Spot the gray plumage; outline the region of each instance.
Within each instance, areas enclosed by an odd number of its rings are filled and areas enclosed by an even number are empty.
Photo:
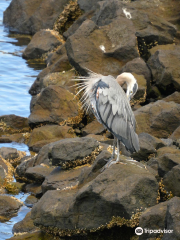
[[[136,129],[136,123],[134,115],[131,108],[129,100],[133,97],[136,92],[138,87],[137,82],[133,75],[130,73],[124,73],[115,78],[111,76],[105,76],[91,72],[88,77],[80,77],[80,80],[84,81],[80,87],[85,90],[84,94],[82,98],[83,106],[87,109],[92,110],[97,120],[101,123],[114,135],[115,139],[117,138],[117,146],[119,152],[119,143],[121,142],[125,145],[126,149],[132,153],[139,151],[139,140],[137,135],[135,131]],[[126,94],[120,85],[124,84],[126,82],[127,84],[127,91]],[[114,159],[115,145],[114,143],[113,150],[113,157]],[[117,159],[115,162],[119,161],[119,153]]]

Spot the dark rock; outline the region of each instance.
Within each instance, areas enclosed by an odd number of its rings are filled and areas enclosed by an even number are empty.
[[[156,170],[158,170],[158,173],[160,177],[162,177],[167,173],[175,166],[179,164],[180,164],[180,152],[179,154],[175,154],[165,153],[164,154],[157,158],[153,158],[148,161],[148,165],[155,169]]]
[[[163,101],[169,102],[172,101],[176,103],[180,104],[180,92],[176,92],[178,91],[174,92],[174,93],[170,95],[165,98],[163,98]]]
[[[167,146],[169,146],[173,145],[173,140],[169,138],[166,139],[162,138],[161,137],[161,141]]]
[[[180,239],[180,198],[176,197],[174,197],[169,201],[167,206],[166,221],[166,229],[171,230],[172,230],[171,233],[167,233],[163,234],[163,236],[162,240],[167,240],[172,239],[176,240]]]
[[[180,197],[180,164],[175,166],[171,169],[172,170],[168,172],[164,175],[163,179],[163,183],[165,187],[165,189],[169,192],[171,191],[173,195],[173,196],[177,196]]]
[[[136,58],[132,60],[125,64],[121,70],[120,73],[126,72],[135,73],[138,75],[143,75],[145,78],[147,82],[147,87],[149,90],[150,86],[151,76],[151,72],[149,68],[145,62],[142,58],[138,57],[139,58]]]
[[[85,168],[81,171],[81,175],[79,177],[79,185],[81,186],[88,182],[92,181],[96,177],[98,176],[103,167],[107,162],[110,158],[111,157],[111,153],[106,150],[103,150],[96,158],[92,166]]]
[[[99,28],[93,21],[89,20],[84,21],[81,26],[77,29],[75,33],[68,38],[65,44],[69,61],[81,75],[85,75],[87,71],[86,67],[91,70],[95,72],[100,73],[104,75],[112,75],[117,76],[122,66],[128,61],[134,58],[139,56],[137,50],[135,33],[131,24],[126,18],[120,20],[116,20],[110,25]],[[127,31],[121,29],[124,25],[128,25]],[[81,41],[82,45],[79,45],[79,41]],[[122,42],[120,47],[119,42]]]
[[[6,177],[10,178],[9,177],[13,179],[12,176],[13,178],[13,169],[11,164],[7,161],[0,157],[0,186],[1,186],[5,177]]]
[[[41,163],[51,166],[52,160],[50,158],[50,153],[52,150],[53,144],[55,143],[52,143],[48,144],[42,147],[39,152],[37,156],[34,164],[35,166],[38,165],[43,164]]]
[[[85,136],[89,134],[95,134],[99,135],[103,133],[105,130],[104,126],[97,121],[95,120],[93,121],[85,126],[86,127],[82,129],[82,133],[84,137]]]
[[[37,97],[36,101],[32,107],[31,109],[31,113],[28,119],[29,119],[29,124],[32,126],[45,122],[46,123],[56,123],[56,124],[67,119],[67,118],[71,118],[77,116],[78,114],[78,105],[77,101],[72,94],[63,88],[59,86],[50,86],[46,88],[45,88]]]
[[[33,167],[35,162],[36,157],[28,157],[28,158],[24,160],[21,164],[17,166],[15,174],[16,176],[16,178],[23,178],[25,177],[25,173],[26,171],[29,167]]]
[[[30,183],[32,184],[27,184],[25,188],[25,191],[29,193],[31,193],[31,195],[33,195],[38,198],[40,196],[41,197],[42,196],[42,192],[41,185],[40,183]]]
[[[3,158],[7,160],[8,159],[14,159],[19,157],[19,155],[17,149],[8,147],[1,147],[0,150],[0,154]]]
[[[86,168],[88,167],[81,167],[76,169],[64,170],[63,171],[60,167],[56,167],[48,176],[47,175],[42,185],[42,189],[43,193],[44,193],[49,190],[65,190],[77,187],[79,183],[79,177],[81,173],[82,169]]]
[[[3,21],[5,25],[15,32],[29,34],[33,34],[42,29],[52,29],[55,21],[59,15],[63,10],[65,5],[70,1],[68,0],[63,0],[61,1],[57,0],[50,2],[48,1],[50,0],[33,0],[30,2],[27,0],[13,0],[10,4],[9,6],[4,13],[4,17]]]
[[[86,12],[87,11],[88,13],[91,9],[92,11],[92,8],[96,8],[97,7],[96,4],[100,1],[98,0],[87,1],[85,0],[78,0],[78,4],[81,10],[85,11]],[[103,0],[99,0],[101,1]]]
[[[165,229],[165,222],[167,207],[168,201],[166,201],[158,204],[152,207],[148,208],[144,211],[140,217],[139,226],[140,227],[144,229],[148,229],[157,230],[161,229],[161,230]],[[157,237],[161,234],[159,233],[145,233],[145,231],[143,231],[143,233],[140,237],[139,235],[139,240],[146,240],[152,237]]]
[[[177,128],[176,128],[174,132],[173,132],[169,138],[173,140],[175,140],[180,139],[180,126]]]
[[[0,195],[0,214],[1,222],[7,221],[11,218],[17,214],[18,209],[24,204],[21,202],[17,199],[16,198],[5,195]]]
[[[171,94],[172,93],[176,90],[180,91],[180,77],[179,79],[180,72],[179,67],[178,67],[180,63],[180,56],[179,52],[180,50],[179,46],[174,45],[174,49],[169,50],[169,49],[166,50],[162,49],[162,51],[160,45],[158,49],[153,55],[152,55],[148,61],[148,64],[151,69],[153,77],[153,80],[161,91],[167,94]]]
[[[138,75],[134,73],[133,72],[133,76],[136,78],[138,85],[138,89],[135,95],[131,101],[134,104],[139,103],[137,104],[144,103],[146,101],[147,91],[147,82],[143,75]]]
[[[19,222],[15,223],[15,225],[14,225],[12,230],[13,234],[16,233],[23,233],[27,232],[29,233],[37,230],[38,228],[34,226],[33,222],[31,218],[31,212],[28,212],[23,220]]]
[[[138,137],[139,137],[140,151],[137,152],[139,153],[134,153],[130,156],[138,160],[148,160],[148,158],[151,154],[155,154],[156,153],[156,149],[160,148],[166,145],[162,142],[162,141],[147,133],[140,133]]]
[[[26,170],[25,175],[26,178],[32,180],[34,182],[38,183],[42,183],[44,180],[46,176],[47,176],[53,171],[54,167],[50,167],[46,165],[42,164],[44,165],[39,165],[32,167],[30,167]]]
[[[39,93],[43,88],[48,86],[51,85],[50,83],[51,79],[51,75],[44,80],[45,76],[51,73],[58,73],[55,75],[53,75],[52,79],[52,85],[56,85],[54,84],[61,85],[65,85],[60,83],[65,79],[64,78],[60,72],[68,71],[73,68],[72,67],[69,62],[66,52],[65,45],[61,45],[54,53],[51,53],[47,59],[46,64],[47,62],[47,67],[40,72],[35,81],[32,85],[29,91],[30,94],[34,96],[35,95]],[[69,81],[72,77],[70,73],[68,75],[66,72],[65,76],[67,77],[66,79],[66,83],[69,75]],[[72,70],[71,74],[73,72]],[[42,82],[46,81],[45,82],[45,83]],[[62,81],[61,80],[62,77]]]
[[[137,123],[137,133],[145,132],[151,134],[156,137],[161,138],[166,138],[179,126],[180,112],[180,104],[177,104],[173,102],[166,102],[161,100],[154,103],[151,103],[142,107],[138,109],[134,112]]]
[[[40,149],[45,145],[51,142],[53,142],[66,138],[76,137],[74,133],[70,133],[70,130],[71,128],[67,126],[51,125],[46,125],[41,127],[33,129],[33,130],[30,136],[28,143],[29,148],[33,150],[35,152],[39,152]]]
[[[23,53],[23,57],[27,59],[32,59],[41,58],[43,54],[47,53],[62,44],[61,40],[57,32],[48,29],[48,30],[43,29],[43,30],[38,31],[32,38],[32,39],[25,49]]]
[[[52,157],[52,164],[55,165],[61,165],[66,162],[68,161],[70,162],[77,159],[80,160],[89,155],[95,150],[95,148],[99,146],[99,144],[95,139],[91,138],[84,137],[84,138],[63,139],[63,140],[58,141],[53,144],[51,155]]]
[[[38,200],[35,196],[31,195],[30,195],[26,198],[25,202],[24,202],[27,207],[32,207],[36,202],[37,204]]]
[[[29,130],[28,119],[23,117],[17,116],[13,114],[9,115],[6,115],[0,116],[0,136],[5,134],[6,133],[10,133],[10,134],[18,132],[19,134],[19,131],[24,132],[28,132]]]
[[[60,230],[58,231],[67,229],[71,230],[78,229],[94,229],[109,222],[112,218],[112,216],[116,216],[125,217],[126,219],[130,219],[132,215],[137,209],[143,209],[149,206],[152,206],[156,204],[158,185],[153,175],[148,172],[141,164],[131,164],[129,161],[126,165],[119,164],[113,165],[100,174],[93,180],[89,183],[85,185],[76,193],[77,190],[65,191],[59,191],[51,190],[47,191],[36,205],[32,208],[32,217],[34,221],[34,224],[45,226],[55,226]]]

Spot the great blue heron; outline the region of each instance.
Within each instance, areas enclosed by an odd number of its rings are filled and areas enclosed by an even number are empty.
[[[135,118],[130,105],[130,99],[134,96],[137,91],[138,87],[137,81],[131,73],[127,73],[125,72],[119,75],[116,79],[112,76],[104,76],[90,71],[89,76],[85,77],[78,77],[82,82],[78,84],[79,89],[78,95],[84,89],[84,93],[81,99],[83,106],[86,110],[91,109],[93,112],[97,120],[102,124],[114,135],[113,150],[112,156],[106,165],[106,168],[112,164],[120,162],[119,161],[120,141],[124,144],[127,150],[132,153],[139,151],[139,141],[138,136],[135,131],[136,125]],[[117,158],[118,159],[114,160],[115,152],[115,148],[116,142],[117,140]],[[127,89],[126,94],[121,86],[125,83],[127,84]]]

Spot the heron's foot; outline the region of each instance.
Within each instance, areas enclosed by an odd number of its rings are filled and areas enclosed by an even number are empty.
[[[126,163],[122,163],[118,157],[115,161],[114,158],[110,158],[109,160],[101,170],[102,173],[105,169],[110,167],[111,165],[119,163],[117,164],[123,164],[123,165]]]

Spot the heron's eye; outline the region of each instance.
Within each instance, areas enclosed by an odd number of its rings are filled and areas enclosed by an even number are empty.
[[[129,92],[132,93],[132,91]]]

